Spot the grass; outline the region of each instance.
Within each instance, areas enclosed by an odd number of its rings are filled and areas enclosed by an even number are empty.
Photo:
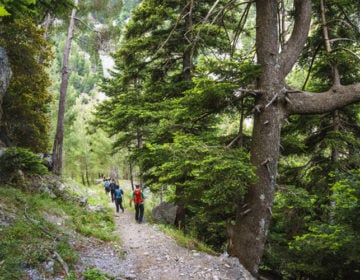
[[[83,276],[85,280],[106,280],[110,279],[110,276],[106,274],[100,272],[99,270],[95,269],[89,269],[84,272]]]
[[[102,240],[108,241],[119,240],[112,232],[115,228],[113,212],[108,206],[104,211],[91,211],[86,207],[82,207],[70,200],[65,200],[58,198],[53,198],[47,193],[41,193],[33,190],[26,193],[22,191],[16,186],[7,186],[0,186],[0,208],[11,224],[11,226],[4,226],[0,225],[0,280],[13,279],[23,279],[24,268],[36,268],[42,275],[47,276],[42,264],[52,258],[54,252],[57,252],[68,266],[71,271],[78,260],[77,252],[71,247],[69,240],[72,230],[86,236],[95,237]],[[90,205],[100,204],[106,205],[107,198],[103,192],[102,188],[86,188],[79,186],[86,193],[91,191],[90,199],[88,201]],[[60,263],[55,261],[54,270],[55,274],[60,273],[63,268]],[[49,217],[54,221],[50,222]],[[68,278],[71,279],[71,273]]]
[[[113,233],[115,227],[113,210],[109,205],[109,197],[105,195],[102,185],[98,185],[90,187],[84,187],[77,184],[77,191],[86,196],[90,206],[101,205],[101,211],[90,211],[88,207],[83,207],[69,199],[52,198],[48,193],[34,190],[25,192],[20,190],[17,186],[0,186],[0,209],[9,219],[11,226],[0,226],[0,280],[15,279],[23,279],[24,268],[36,268],[44,277],[48,276],[42,264],[52,258],[56,251],[70,268],[70,274],[64,279],[69,280],[78,279],[73,271],[78,259],[77,253],[70,243],[71,233],[75,231],[83,235],[100,239],[106,241],[120,241]],[[211,254],[215,254],[211,249],[194,238],[186,235],[172,226],[159,225],[160,229],[170,236],[180,245],[191,250],[202,251]],[[146,200],[145,207],[146,220],[151,223],[151,209],[156,203],[156,198],[149,195]],[[84,279],[101,279],[106,276],[95,270],[89,269],[83,275]],[[61,272],[63,268],[59,262],[55,261],[54,270],[55,274]],[[127,192],[124,197],[124,206],[128,208],[130,192]],[[120,258],[125,258],[124,252],[118,250]],[[80,195],[73,191],[71,195]]]
[[[181,231],[177,229],[173,226],[165,225],[159,225],[160,230],[162,230],[165,234],[169,236],[176,241],[177,244],[181,246],[190,250],[194,250],[204,252],[211,255],[217,255],[217,253],[208,246],[195,238],[192,237],[188,235],[186,235]]]

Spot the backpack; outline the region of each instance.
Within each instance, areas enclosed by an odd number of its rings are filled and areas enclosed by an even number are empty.
[[[124,192],[120,189],[116,189],[115,192],[115,196],[116,200],[117,198],[121,198],[123,193]]]
[[[134,203],[137,204],[141,204],[143,202],[142,195],[142,191],[140,189],[136,189],[135,191],[134,189]]]
[[[110,182],[109,181],[105,181],[104,186],[107,190],[108,189],[110,185]]]
[[[110,183],[110,189],[111,191],[115,191],[116,187],[116,184],[114,183]]]

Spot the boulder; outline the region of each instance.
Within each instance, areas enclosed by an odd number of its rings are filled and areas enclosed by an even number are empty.
[[[171,203],[167,202],[161,202],[158,206],[154,207],[152,211],[152,217],[154,221],[154,222],[158,223],[169,224],[174,224],[176,216],[177,208],[179,208],[175,205]]]

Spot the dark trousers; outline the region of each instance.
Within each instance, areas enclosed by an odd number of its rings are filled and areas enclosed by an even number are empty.
[[[141,223],[143,219],[144,211],[144,204],[135,204],[135,220],[139,223]]]
[[[114,202],[115,200],[115,190],[111,190],[111,201]]]
[[[122,211],[123,213],[124,211],[124,209],[122,205],[122,197],[118,198],[116,198],[115,201],[116,208],[116,212],[119,212],[119,207]]]

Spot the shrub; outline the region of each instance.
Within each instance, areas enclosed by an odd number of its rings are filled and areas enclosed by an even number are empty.
[[[104,280],[108,279],[106,275],[106,274],[101,273],[99,270],[95,269],[88,269],[90,270],[86,270],[83,275],[85,280]]]
[[[35,154],[29,150],[24,148],[15,147],[11,147],[6,149],[2,156],[0,156],[0,180],[4,180],[12,177],[20,170],[27,175],[43,175],[47,173],[47,169],[40,158]]]

